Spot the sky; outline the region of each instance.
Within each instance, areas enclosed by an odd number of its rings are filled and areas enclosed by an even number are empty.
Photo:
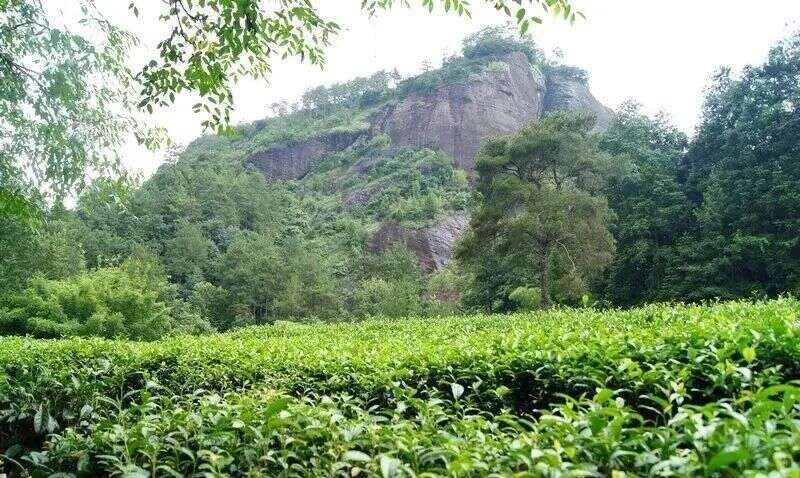
[[[551,17],[531,30],[536,43],[547,52],[557,48],[563,52],[564,63],[575,65],[589,71],[591,91],[603,103],[613,108],[630,98],[642,104],[648,112],[664,111],[670,115],[677,126],[688,134],[692,133],[698,121],[704,92],[712,74],[721,66],[730,66],[736,71],[745,65],[763,62],[770,46],[800,27],[800,0],[771,0],[760,2],[749,0],[573,0],[574,6],[587,17],[572,25]],[[295,101],[309,87],[343,81],[384,69],[397,69],[404,77],[418,73],[426,60],[436,66],[446,56],[457,53],[465,36],[485,26],[503,24],[509,20],[479,0],[472,0],[472,19],[442,13],[431,14],[421,8],[397,8],[369,20],[358,8],[362,0],[315,0],[316,4],[327,18],[337,21],[344,28],[327,51],[327,63],[324,69],[290,60],[275,63],[269,82],[250,80],[241,81],[234,89],[235,103],[234,122],[250,122],[270,115],[268,105],[279,100]],[[132,66],[138,66],[157,50],[153,47],[165,35],[155,19],[156,11],[142,7],[142,15],[137,22],[122,6],[123,0],[97,0],[99,7],[112,21],[122,24],[140,37],[142,45],[131,54]],[[202,133],[201,118],[191,113],[192,97],[181,97],[172,108],[154,113],[153,121],[166,127],[176,144],[185,145]],[[164,159],[164,152],[150,152],[132,142],[122,150],[123,163],[130,169],[148,177]],[[161,2],[146,0],[139,3],[157,7]]]

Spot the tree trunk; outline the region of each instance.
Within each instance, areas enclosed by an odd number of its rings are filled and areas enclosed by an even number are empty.
[[[546,246],[539,257],[538,266],[539,271],[541,303],[542,308],[547,309],[551,307],[550,292],[550,271],[549,266],[550,248]]]

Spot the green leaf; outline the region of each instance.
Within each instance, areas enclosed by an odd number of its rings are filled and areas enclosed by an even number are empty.
[[[499,397],[502,398],[509,394],[511,391],[507,386],[501,385],[494,390],[495,394]]]
[[[530,25],[529,20],[526,19],[520,23],[519,29],[521,34],[524,35],[526,34],[528,30]]]
[[[744,359],[749,363],[753,362],[756,358],[756,350],[752,347],[745,347],[741,352]]]
[[[367,462],[371,461],[371,457],[365,453],[357,450],[349,450],[343,454],[342,459],[346,461],[355,462]]]
[[[454,382],[455,383],[451,383],[451,390],[453,397],[457,400],[462,396],[464,392],[464,388],[463,386],[459,384]]]
[[[598,389],[598,390],[593,400],[598,403],[602,403],[607,401],[613,397],[613,393],[612,390],[606,388]]]
[[[740,449],[730,451],[723,451],[718,453],[709,460],[707,468],[707,472],[713,472],[725,467],[738,461],[746,460],[750,457],[750,453],[745,449]]]
[[[271,417],[286,409],[288,406],[290,401],[288,397],[281,397],[272,401],[265,411],[265,415],[268,417]]]

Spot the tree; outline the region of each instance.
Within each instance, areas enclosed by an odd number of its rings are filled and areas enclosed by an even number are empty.
[[[211,241],[205,238],[202,231],[197,225],[182,221],[178,226],[175,236],[165,242],[164,264],[171,279],[190,288],[192,284],[201,282],[209,265],[209,258],[212,245]]]
[[[31,189],[52,193],[57,201],[83,183],[87,172],[107,173],[117,168],[117,149],[132,131],[143,141],[153,142],[155,136],[149,135],[136,115],[134,79],[126,64],[128,51],[135,40],[125,32],[112,25],[98,14],[90,0],[82,1],[82,23],[73,30],[52,24],[40,0],[7,0],[0,3],[0,126],[3,132],[0,144],[0,211],[5,217],[27,215],[20,203],[32,202]]]
[[[59,208],[55,208],[40,216],[38,225],[27,225],[21,221],[0,218],[0,290],[0,294],[13,292],[25,288],[31,278],[38,276],[48,279],[63,279],[81,272],[86,268],[81,242],[83,235],[83,227],[72,213]]]
[[[390,247],[381,253],[367,257],[362,279],[355,293],[352,310],[355,316],[376,316],[397,317],[420,314],[422,310],[422,272],[417,257],[401,242]]]
[[[800,123],[797,109],[800,101],[800,34],[795,34],[771,49],[767,60],[763,65],[746,67],[738,78],[732,76],[729,70],[722,70],[717,76],[706,98],[701,125],[682,165],[682,179],[688,196],[696,208],[696,220],[691,233],[680,245],[681,258],[677,258],[669,286],[684,298],[699,299],[714,297],[729,298],[756,295],[774,295],[800,288],[800,142]]]
[[[83,226],[83,232],[80,242],[83,247],[88,266],[92,268],[101,266],[118,265],[134,251],[137,245],[145,243],[146,235],[145,224],[135,204],[139,183],[125,176],[114,179],[98,178],[85,188],[79,196],[76,210],[77,216]]]
[[[688,229],[691,217],[691,207],[678,182],[678,167],[687,145],[687,138],[661,114],[652,118],[643,114],[636,103],[627,103],[620,108],[608,130],[600,137],[600,149],[625,160],[621,173],[612,177],[605,192],[618,220],[610,227],[617,244],[617,254],[609,269],[604,291],[613,303],[628,306],[647,301],[668,299],[672,296],[665,288],[665,280],[674,259],[675,243]]]
[[[511,137],[489,140],[482,146],[477,159],[479,206],[471,221],[471,233],[467,235],[457,251],[458,258],[475,273],[476,284],[468,300],[478,306],[494,309],[510,308],[508,297],[518,286],[534,285],[540,289],[542,307],[551,307],[554,298],[560,302],[576,301],[588,287],[587,281],[609,262],[615,248],[608,227],[611,216],[605,198],[598,195],[610,162],[608,157],[599,152],[590,134],[595,119],[583,114],[556,113],[548,116]]]

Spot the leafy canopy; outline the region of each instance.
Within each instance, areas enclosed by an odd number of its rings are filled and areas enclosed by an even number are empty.
[[[32,190],[49,191],[59,200],[73,189],[82,185],[88,173],[107,173],[115,170],[118,162],[117,149],[133,132],[142,142],[154,143],[158,138],[147,131],[135,113],[135,81],[127,65],[127,54],[136,39],[103,18],[88,0],[81,0],[82,18],[80,24],[70,27],[55,23],[39,0],[4,0],[0,5],[0,128],[3,132],[0,147],[0,215],[24,216],[33,199]]]
[[[475,305],[493,309],[509,309],[509,296],[517,287],[533,284],[540,290],[542,307],[550,307],[554,293],[559,301],[575,302],[587,289],[587,280],[605,266],[612,257],[614,246],[608,227],[611,216],[605,199],[598,194],[609,167],[609,158],[600,152],[590,134],[595,119],[587,114],[555,113],[507,138],[489,140],[482,146],[477,159],[479,206],[471,221],[472,230],[460,247],[458,255],[464,264],[475,273],[476,283],[469,300]]]

